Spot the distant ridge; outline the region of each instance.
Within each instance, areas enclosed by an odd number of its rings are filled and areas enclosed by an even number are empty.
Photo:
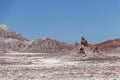
[[[112,40],[108,40],[98,44],[96,44],[97,47],[98,45],[100,49],[104,51],[111,51],[113,49],[120,47],[120,38]]]
[[[28,40],[27,39],[23,37],[18,33],[14,32],[7,27],[6,25],[2,24],[0,24],[0,37],[9,38],[11,38],[24,41],[24,40]]]
[[[52,53],[57,52],[55,53],[64,52],[70,51],[73,47],[71,44],[69,44],[62,42],[56,40],[51,38],[44,38],[36,40],[29,40],[23,37],[18,33],[14,32],[7,27],[6,25],[2,24],[0,24],[0,51],[3,52],[15,51],[20,52],[41,52]]]
[[[60,52],[64,53],[72,51],[74,48],[74,44],[70,44],[63,42],[50,38],[44,38],[36,40],[29,40],[23,37],[18,33],[14,32],[7,27],[6,25],[2,24],[0,24],[0,51],[3,52],[15,51],[20,52],[29,52],[42,53],[40,52],[45,53],[43,52],[48,53],[60,53]],[[111,51],[113,49],[119,48],[120,46],[120,39],[116,39],[114,40],[110,40],[97,44],[94,45],[90,44],[93,46],[98,46],[100,50],[105,51]]]
[[[28,46],[26,50],[30,52],[38,52],[49,53],[47,52],[52,53],[64,52],[68,52],[72,50],[73,49],[73,45],[58,41],[54,39],[50,38],[43,38],[41,39],[35,40],[31,43],[32,44]]]
[[[24,48],[27,44],[28,40],[20,35],[19,33],[14,32],[7,27],[6,25],[2,24],[0,24],[0,52],[4,52],[15,51],[21,51],[23,47]]]

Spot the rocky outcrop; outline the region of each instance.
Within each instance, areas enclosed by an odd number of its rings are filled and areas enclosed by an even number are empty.
[[[39,53],[43,52],[48,53],[54,53],[63,52],[67,52],[73,49],[73,46],[70,44],[69,44],[55,40],[50,38],[46,38],[37,40],[33,40],[32,42],[32,40],[28,40],[20,35],[19,33],[14,32],[7,27],[6,25],[2,24],[0,24],[0,51],[3,52],[15,51],[20,52],[35,52]]]
[[[0,37],[6,38],[9,39],[9,38],[16,39],[22,41],[26,41],[27,39],[23,37],[18,33],[14,32],[7,27],[6,25],[2,24],[0,24]]]
[[[22,51],[22,49],[26,46],[29,41],[30,40],[28,40],[20,35],[19,33],[14,32],[7,27],[6,25],[2,24],[0,24],[0,52],[4,52],[17,51]]]
[[[0,52],[7,52],[11,51],[28,52],[33,52],[42,53],[40,52],[44,53],[42,52],[47,53],[57,53],[61,52],[63,53],[72,51],[75,47],[75,45],[71,44],[63,43],[65,42],[58,41],[54,39],[49,38],[45,38],[36,40],[31,41],[33,40],[28,40],[20,35],[19,33],[14,32],[7,27],[6,25],[2,24],[0,24]],[[115,50],[117,47],[117,51],[119,47],[120,49],[120,39],[116,39],[114,40],[110,40],[97,44],[93,45],[88,43],[88,46],[90,49],[91,50],[95,48],[95,46],[98,46],[101,51],[109,51],[113,49]]]
[[[31,41],[33,42],[29,45],[27,47],[25,50],[25,51],[32,52],[37,52],[50,53],[55,53],[64,52],[62,53],[68,52],[72,50],[74,46],[73,45],[58,41],[54,39],[48,38],[44,38],[42,39]]]

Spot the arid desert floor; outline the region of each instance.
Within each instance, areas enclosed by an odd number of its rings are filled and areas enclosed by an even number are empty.
[[[0,56],[0,80],[120,80],[120,54],[118,53],[112,53],[106,54],[107,58],[89,58],[78,60],[70,60],[65,57],[66,56],[69,54],[55,53],[20,53],[14,52],[12,53],[1,53]]]

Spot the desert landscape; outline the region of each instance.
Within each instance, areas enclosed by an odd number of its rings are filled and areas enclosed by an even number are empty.
[[[11,53],[4,53],[0,54],[0,80],[119,80],[120,78],[120,70],[119,72],[120,66],[120,54],[118,53],[112,53],[104,55],[104,57],[98,58],[99,57],[95,58],[95,57],[88,58],[88,56],[83,59],[81,59],[75,60],[75,56],[74,58],[68,54],[64,55],[61,53],[24,53],[20,53],[15,52]],[[67,58],[65,57],[69,57],[69,59]],[[71,58],[73,59],[70,59]]]
[[[97,44],[91,44],[91,46],[98,46],[100,51],[99,53],[95,53],[91,51],[93,50],[85,47],[85,54],[87,55],[81,54],[80,55],[79,50],[74,47],[74,44],[70,44],[58,41],[54,39],[46,38],[35,40],[26,40],[28,39],[22,37],[19,33],[14,32],[7,27],[6,25],[0,24],[0,80],[119,80],[120,78],[120,39],[110,40]]]

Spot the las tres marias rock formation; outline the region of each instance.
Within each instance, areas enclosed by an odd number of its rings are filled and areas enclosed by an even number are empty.
[[[4,24],[0,24],[0,51],[3,52],[17,51],[18,52],[37,52],[41,53],[39,52],[52,53],[69,52],[73,50],[74,48],[74,44],[69,44],[59,41],[58,41],[54,39],[48,38],[44,38],[36,40],[29,40],[23,37],[18,33],[14,32],[11,30],[5,25]],[[105,51],[109,51],[120,47],[120,39],[116,39],[114,40],[109,40],[98,44],[92,45],[94,46],[98,46],[100,50]]]

